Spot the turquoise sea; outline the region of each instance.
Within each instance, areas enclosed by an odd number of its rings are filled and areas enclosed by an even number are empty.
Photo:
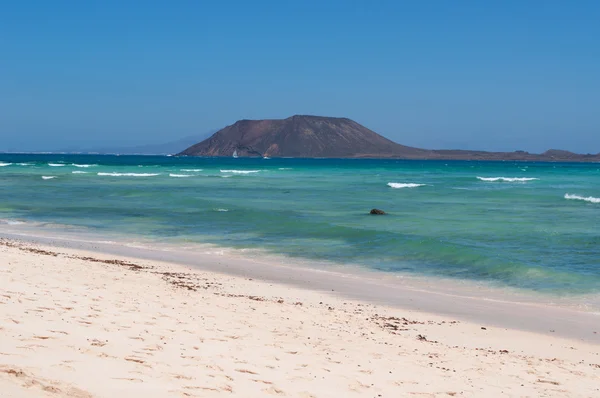
[[[383,272],[466,280],[556,295],[600,293],[600,164],[446,161],[300,159],[192,158],[140,156],[44,155],[0,154],[0,230],[22,223],[57,230],[75,227],[93,234],[177,245],[208,243],[235,249],[251,249],[325,264],[349,264]],[[390,214],[384,216],[368,215],[370,208],[381,208]]]

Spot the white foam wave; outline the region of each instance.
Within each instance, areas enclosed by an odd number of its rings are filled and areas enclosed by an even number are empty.
[[[192,177],[192,175],[184,174],[176,174],[170,173],[169,175],[170,177],[181,178]]]
[[[64,167],[65,165],[66,164],[58,163],[48,163],[48,166],[55,167]]]
[[[215,209],[215,211],[220,212],[227,212],[230,210],[222,208],[217,208],[219,209]]]
[[[72,171],[72,174],[86,174],[89,172],[83,171]]]
[[[25,222],[16,220],[6,219],[0,219],[0,224],[15,225],[21,225],[25,224]]]
[[[4,167],[12,165],[12,163],[10,163],[0,162],[0,167]]]
[[[42,176],[42,179],[47,180],[48,180],[56,178],[56,176]]]
[[[292,170],[292,168],[282,167],[283,168],[279,168],[279,170]]]
[[[220,170],[220,172],[225,173],[242,174],[246,174],[257,173],[261,171],[262,170]]]
[[[392,188],[398,189],[403,188],[414,188],[424,186],[427,184],[408,183],[399,183],[389,182],[387,185]]]
[[[85,168],[98,166],[95,164],[77,164],[73,163],[72,165],[79,168]]]
[[[524,182],[536,180],[540,180],[537,178],[515,177],[514,178],[510,177],[479,177],[478,175],[477,179],[488,182]]]
[[[30,166],[34,164],[31,163],[17,163],[18,166]]]
[[[573,200],[579,200],[586,201],[592,203],[600,203],[600,198],[589,196],[590,197],[585,197],[573,194],[565,194],[564,198],[566,199]]]
[[[199,172],[204,170],[202,169],[180,169],[180,171],[187,172]]]
[[[111,173],[101,172],[96,174],[99,176],[108,176],[119,177],[123,176],[130,177],[146,177],[157,176],[160,174],[158,173],[117,173],[113,172]]]

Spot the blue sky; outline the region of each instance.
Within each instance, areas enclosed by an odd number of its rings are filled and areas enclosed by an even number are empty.
[[[592,1],[311,1],[29,1],[2,2],[0,22],[0,150],[34,150],[156,143],[220,128],[243,118],[283,118],[297,113],[348,117],[405,145],[433,148],[542,151],[551,147],[583,152],[600,152],[600,2]]]

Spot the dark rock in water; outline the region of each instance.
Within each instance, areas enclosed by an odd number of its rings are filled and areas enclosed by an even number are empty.
[[[372,209],[370,212],[371,215],[383,215],[388,214],[382,210],[378,209]]]

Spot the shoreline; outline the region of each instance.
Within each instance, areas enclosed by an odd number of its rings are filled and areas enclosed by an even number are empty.
[[[9,397],[75,397],[79,398],[143,396],[148,397],[218,397],[224,394],[247,397],[286,396],[306,398],[423,396],[437,398],[453,396],[509,396],[588,397],[600,394],[600,345],[565,338],[495,327],[434,314],[343,298],[336,292],[318,291],[165,262],[0,239],[0,316],[8,321],[0,327],[0,389]]]
[[[318,292],[333,293],[339,297],[407,310],[423,312],[492,326],[562,337],[600,345],[600,312],[585,311],[541,302],[511,300],[506,296],[489,296],[491,289],[472,287],[459,291],[448,289],[441,281],[424,279],[425,283],[415,284],[411,281],[376,278],[373,272],[349,273],[279,263],[265,262],[257,259],[192,252],[158,250],[153,248],[125,246],[121,244],[70,239],[66,237],[37,236],[0,231],[0,238],[15,240],[69,250],[82,250],[104,255],[115,255],[146,261],[159,261],[193,268],[199,271],[210,272],[237,277],[250,278]],[[277,259],[285,262],[285,257]]]

